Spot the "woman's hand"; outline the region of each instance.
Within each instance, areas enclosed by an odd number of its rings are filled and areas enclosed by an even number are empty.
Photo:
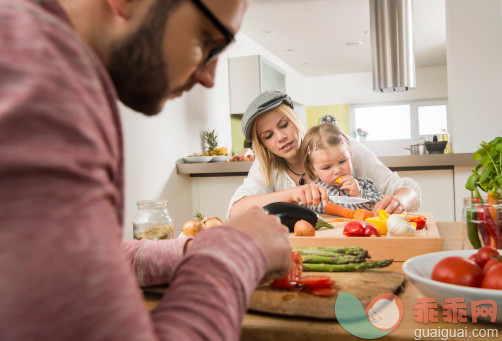
[[[341,185],[340,189],[343,190],[348,191],[350,196],[353,197],[359,197],[361,196],[361,192],[359,184],[356,179],[355,179],[350,175],[344,175],[340,180]]]
[[[290,193],[290,202],[296,203],[300,203],[303,205],[311,205],[316,206],[320,204],[321,202],[325,204],[328,202],[328,194],[326,188],[320,185],[311,183],[305,185],[292,188],[288,190]]]
[[[376,204],[375,205],[373,211],[376,215],[377,214],[379,210],[384,210],[389,214],[396,213],[398,214],[403,212],[404,211],[404,207],[399,199],[395,197],[391,194],[388,194],[380,201]]]
[[[393,195],[389,194],[384,197],[381,201],[376,204],[373,210],[376,214],[380,210],[385,210],[388,214],[396,213],[398,214],[404,211],[408,211],[412,210],[415,206],[418,199],[417,193],[413,189],[406,187],[404,187],[397,190]]]

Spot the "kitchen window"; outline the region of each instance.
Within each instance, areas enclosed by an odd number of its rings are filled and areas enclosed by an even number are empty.
[[[350,111],[351,133],[359,129],[368,133],[365,139],[366,146],[372,150],[378,155],[404,155],[410,153],[403,148],[409,147],[409,145],[418,143],[420,138],[432,140],[433,135],[440,135],[445,128],[448,133],[447,103],[447,99],[440,99],[436,100],[424,100],[401,102],[370,104],[354,104],[350,106]]]

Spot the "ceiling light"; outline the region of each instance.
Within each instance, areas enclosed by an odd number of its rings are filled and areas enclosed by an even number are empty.
[[[413,25],[412,0],[370,0],[370,32],[372,53],[373,69],[373,87],[375,92],[386,92],[405,91],[416,88],[414,43],[413,32]]]
[[[272,30],[268,29],[264,30],[264,33],[268,33],[267,34],[272,32]]]
[[[290,52],[295,52],[295,49],[291,48],[286,51]]]

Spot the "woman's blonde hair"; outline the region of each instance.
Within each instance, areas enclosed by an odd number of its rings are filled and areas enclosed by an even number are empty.
[[[347,137],[338,127],[331,123],[324,123],[313,127],[308,130],[303,139],[300,148],[300,152],[301,160],[307,175],[312,179],[318,180],[318,178],[311,169],[310,154],[315,150],[326,150],[332,147],[345,143],[350,152],[349,142]]]
[[[272,182],[273,170],[284,171],[287,169],[287,163],[283,158],[274,154],[260,142],[256,128],[256,121],[255,119],[252,129],[252,146],[257,159],[260,163],[265,179],[266,187]],[[300,140],[303,138],[304,132],[299,118],[296,112],[291,107],[283,103],[273,109],[285,116],[297,129]]]

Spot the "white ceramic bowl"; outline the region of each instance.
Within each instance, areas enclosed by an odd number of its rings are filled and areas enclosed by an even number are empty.
[[[186,156],[188,157],[184,157],[184,159],[186,162],[193,163],[206,163],[211,161],[213,157],[214,156]]]
[[[213,162],[222,162],[227,160],[231,157],[227,155],[221,155],[219,156],[213,156],[212,160],[210,161]]]
[[[402,267],[404,272],[415,286],[427,297],[435,297],[438,304],[442,304],[445,298],[453,298],[464,297],[467,305],[468,314],[470,317],[470,302],[491,299],[495,301],[497,305],[497,322],[502,324],[502,290],[485,289],[455,285],[432,280],[431,275],[434,267],[441,259],[452,256],[468,257],[478,250],[456,250],[454,251],[446,251],[426,254],[414,257],[405,261]],[[438,314],[442,314],[441,309]]]

